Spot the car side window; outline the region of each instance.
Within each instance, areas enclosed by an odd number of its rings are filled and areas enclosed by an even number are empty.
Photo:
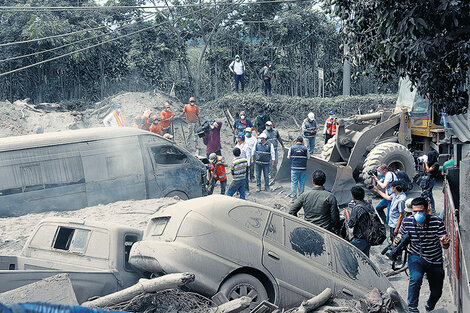
[[[363,282],[363,285],[373,288],[376,283],[378,277],[380,277],[380,270],[363,254],[356,248],[336,238],[332,240],[333,249],[336,260],[336,267],[338,273],[351,279]]]
[[[258,207],[250,206],[241,206],[233,209],[229,212],[229,216],[234,220],[241,226],[259,235],[262,235],[269,215],[269,212],[266,210]]]
[[[284,244],[284,232],[283,217],[277,214],[272,214],[271,218],[266,231],[266,238],[268,238],[282,245]]]
[[[163,146],[152,147],[151,150],[153,156],[157,164],[180,164],[187,163],[188,161],[187,155],[176,147],[171,145],[165,145]]]
[[[286,218],[285,221],[285,246],[310,259],[326,266],[328,265],[327,244],[325,234],[312,228],[310,228],[296,221]]]

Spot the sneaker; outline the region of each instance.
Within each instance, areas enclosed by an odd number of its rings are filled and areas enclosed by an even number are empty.
[[[264,190],[269,192],[270,191],[270,187],[268,186],[267,186],[264,188],[266,189]]]
[[[260,192],[261,190],[261,186],[257,186],[257,192]]]
[[[433,311],[435,306],[433,306],[431,307],[430,305],[426,304],[425,307],[426,312],[430,312]]]
[[[418,308],[409,307],[408,310],[409,313],[419,313],[419,312]]]

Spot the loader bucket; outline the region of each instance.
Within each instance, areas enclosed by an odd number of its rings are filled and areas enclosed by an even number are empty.
[[[308,187],[313,187],[312,178],[312,174],[315,170],[320,169],[326,174],[326,182],[324,186],[327,190],[331,191],[335,196],[339,205],[346,204],[352,200],[350,189],[356,184],[354,179],[353,179],[351,167],[332,164],[322,159],[315,157],[310,157],[307,164],[307,174],[305,186]],[[283,160],[275,178],[276,182],[290,182],[291,178],[291,161],[287,157],[288,150],[284,148],[284,153]]]

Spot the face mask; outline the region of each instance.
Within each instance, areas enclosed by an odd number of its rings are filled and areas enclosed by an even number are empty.
[[[271,130],[271,127],[270,126],[266,126],[267,131],[268,130]]]
[[[262,139],[258,139],[258,142],[261,143],[263,142]]]
[[[414,214],[414,217],[417,223],[423,223],[425,221],[426,217],[423,213],[419,212],[418,212]]]
[[[167,111],[170,111],[170,108],[166,108]]]
[[[241,115],[240,117],[242,120],[245,119],[245,115]]]
[[[193,106],[196,104],[193,102],[191,102],[190,105]]]
[[[381,177],[382,177],[382,173],[380,172],[376,173],[379,174],[376,176]]]
[[[236,58],[237,63],[239,61],[241,60],[238,58]]]
[[[263,116],[263,114],[258,115],[260,116],[261,119]]]
[[[249,138],[250,136],[251,138],[251,133],[246,133],[245,136]]]
[[[210,125],[210,129],[214,129],[216,127],[214,125]]]

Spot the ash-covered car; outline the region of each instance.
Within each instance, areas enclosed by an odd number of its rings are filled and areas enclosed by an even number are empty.
[[[196,276],[195,282],[188,286],[193,290],[209,297],[220,292],[230,300],[246,295],[253,299],[252,307],[266,299],[284,308],[291,307],[318,294],[328,287],[334,291],[335,296],[345,298],[359,298],[375,287],[385,292],[391,286],[390,282],[370,260],[360,250],[341,238],[319,227],[298,218],[262,205],[226,196],[216,195],[181,202],[162,209],[151,218],[144,233],[143,240],[134,244],[130,253],[129,263],[141,271],[158,275],[179,272],[193,272]]]

